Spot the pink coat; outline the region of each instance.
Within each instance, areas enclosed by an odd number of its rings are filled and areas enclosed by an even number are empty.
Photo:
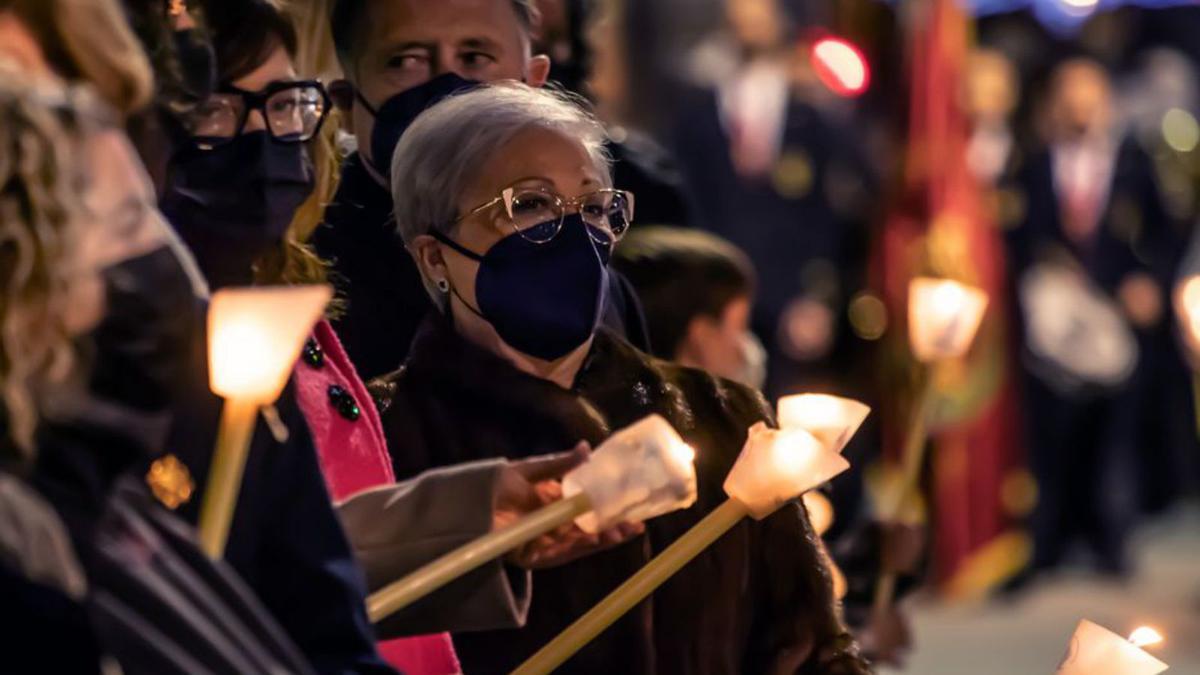
[[[323,320],[316,325],[312,338],[302,352],[294,373],[297,399],[310,428],[329,490],[334,500],[339,501],[367,488],[395,481],[378,414],[367,391],[329,323]],[[388,663],[407,675],[448,675],[461,672],[449,635],[440,634],[392,640],[379,643],[379,650]]]

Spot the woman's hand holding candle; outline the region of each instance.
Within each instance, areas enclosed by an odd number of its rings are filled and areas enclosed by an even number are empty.
[[[560,481],[564,474],[588,461],[591,450],[587,442],[581,442],[573,451],[552,455],[512,461],[501,471],[493,514],[493,531],[503,529],[530,513],[562,499],[562,487]],[[516,566],[528,569],[540,569],[558,566],[587,555],[615,546],[643,533],[645,527],[639,522],[625,522],[595,534],[585,533],[572,523],[566,524],[520,547],[509,554],[506,559]]]
[[[849,463],[839,454],[849,437],[823,416],[815,416],[827,433],[824,442],[798,424],[784,429],[771,429],[761,422],[750,428],[747,440],[724,484],[729,499],[714,510],[592,609],[513,672],[517,675],[548,674],[633,607],[642,601],[671,576],[745,517],[765,518],[783,505],[849,468]],[[855,428],[863,420],[844,420]]]
[[[696,498],[694,454],[664,418],[652,415],[610,437],[582,464],[567,474],[563,482],[563,498],[453,551],[373,594],[368,599],[368,612],[372,621],[377,622],[470,571],[574,520],[581,530],[593,536],[624,523],[647,519],[690,505]]]

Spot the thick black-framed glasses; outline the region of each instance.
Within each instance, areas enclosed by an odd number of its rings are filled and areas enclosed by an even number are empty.
[[[231,141],[243,132],[251,111],[258,110],[266,122],[266,131],[275,141],[283,143],[301,143],[309,140],[316,135],[328,114],[331,104],[329,94],[318,80],[274,82],[256,93],[229,86],[223,87],[198,104],[186,117],[185,124],[196,145],[203,149],[211,149]]]

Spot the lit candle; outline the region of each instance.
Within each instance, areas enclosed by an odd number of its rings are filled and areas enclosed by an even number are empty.
[[[777,403],[777,414],[780,427],[784,429],[796,427],[806,430],[834,452],[841,453],[850,439],[857,431],[870,413],[870,407],[858,401],[826,394],[807,393],[782,397]]]
[[[813,434],[798,427],[781,430],[771,429],[761,422],[751,428],[745,444],[724,484],[729,499],[669,546],[634,575],[514,671],[512,675],[539,675],[550,673],[619,618],[643,600],[671,576],[746,516],[763,519],[784,504],[849,468],[849,463],[835,450],[817,439]]]
[[[988,303],[988,296],[983,290],[951,280],[920,277],[912,280],[909,289],[909,311],[908,315],[910,344],[917,359],[925,363],[962,356],[969,348],[979,327]]]
[[[726,479],[724,489],[731,499],[740,503],[749,515],[760,520],[771,514],[786,502],[827,481],[848,468],[849,464],[836,450],[824,444],[808,431],[800,428],[772,429],[760,422],[750,428],[746,444]]]
[[[670,424],[659,415],[652,415],[613,435],[590,456],[588,461],[565,476],[563,482],[564,499],[582,493],[588,494],[591,510],[576,519],[576,523],[583,531],[594,534],[622,522],[638,522],[690,506],[696,500],[695,451],[682,440]]]
[[[1141,648],[1162,641],[1161,635],[1149,627],[1138,628],[1126,639],[1090,621],[1081,620],[1072,636],[1066,656],[1057,671],[1058,675],[1155,675],[1169,669],[1167,665]]]
[[[928,366],[923,385],[914,402],[912,415],[902,451],[900,479],[893,484],[893,489],[879,500],[878,519],[886,523],[895,521],[918,482],[924,460],[929,419],[937,398],[937,367],[945,361],[963,356],[969,350],[981,323],[988,304],[988,294],[981,289],[947,279],[919,277],[910,281],[908,303],[909,340],[912,352],[919,361]],[[891,605],[896,583],[896,573],[891,570],[883,570],[876,586],[873,608],[874,620],[882,620]]]
[[[588,461],[568,473],[563,480],[563,499],[540,509],[501,529],[490,533],[458,548],[372,594],[367,602],[369,616],[373,622],[378,622],[459,577],[574,519],[581,529],[593,534],[623,522],[639,522],[691,505],[696,499],[695,453],[661,415],[651,415],[611,436],[590,455]]]
[[[332,296],[331,288],[323,285],[226,289],[216,292],[210,303],[208,317],[210,384],[212,391],[225,399],[213,460],[204,494],[198,525],[198,536],[205,551],[214,558],[222,556],[237,498],[250,442],[260,408],[271,405],[280,395],[304,342]]]

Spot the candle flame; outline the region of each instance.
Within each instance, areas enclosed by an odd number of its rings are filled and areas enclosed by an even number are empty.
[[[909,283],[909,338],[914,353],[920,361],[926,362],[962,356],[969,348],[979,327],[988,303],[988,296],[983,290],[953,280],[918,276]]]
[[[681,463],[686,464],[690,464],[694,462],[696,455],[695,449],[691,446],[685,443],[673,443],[670,447],[671,454]]]
[[[1177,294],[1178,306],[1185,323],[1193,340],[1200,342],[1200,275],[1190,277],[1181,285]]]
[[[1162,642],[1164,638],[1159,632],[1152,628],[1147,626],[1141,626],[1134,630],[1129,636],[1128,641],[1138,647],[1142,647],[1157,644]]]

